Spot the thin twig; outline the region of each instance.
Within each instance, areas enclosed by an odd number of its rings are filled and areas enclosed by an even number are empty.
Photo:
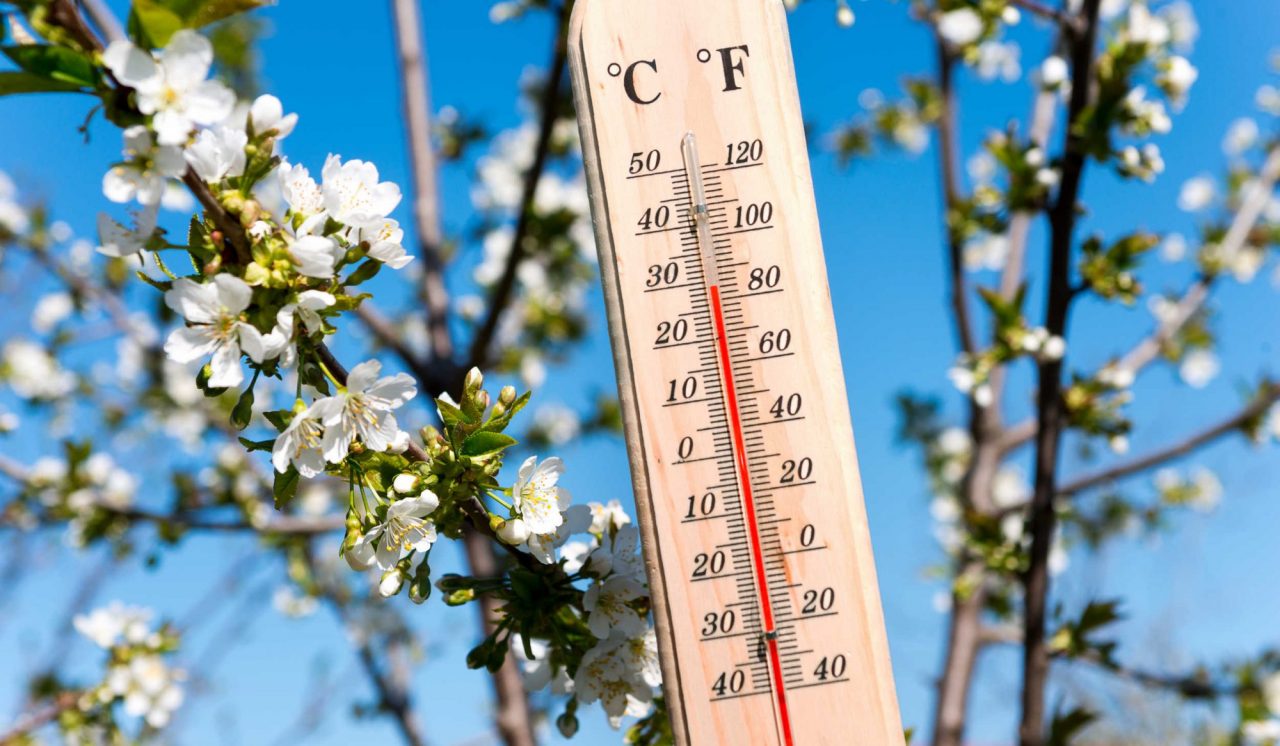
[[[1198,277],[1163,318],[1153,333],[1142,341],[1120,359],[1116,366],[1136,373],[1156,359],[1166,343],[1176,335],[1203,305],[1216,279],[1216,275]],[[1280,173],[1280,145],[1271,149],[1256,179],[1249,189],[1227,232],[1219,243],[1219,248],[1223,255],[1231,256],[1242,250],[1270,201]]]
[[[555,27],[552,56],[539,105],[540,119],[533,160],[525,176],[517,221],[503,271],[489,295],[488,313],[478,329],[470,347],[466,369],[474,366],[483,368],[489,359],[490,348],[501,317],[514,297],[518,267],[526,256],[524,246],[533,215],[537,190],[548,161],[552,134],[557,117],[567,59],[566,36],[570,3],[560,4],[558,21]]]
[[[967,354],[973,354],[976,347],[968,306],[962,243],[953,226],[961,197],[957,171],[958,151],[958,108],[954,87],[954,72],[955,58],[943,39],[939,36],[937,46],[940,101],[940,112],[937,126],[941,177],[944,203],[944,230],[946,231],[950,282],[950,301],[953,311],[957,337],[961,348]]]
[[[1270,384],[1244,408],[1210,427],[1143,456],[1075,479],[1059,487],[1055,493],[1060,496],[1069,496],[1140,473],[1148,471],[1174,459],[1184,456],[1233,433],[1240,431],[1242,427],[1264,415],[1280,398],[1280,384]]]

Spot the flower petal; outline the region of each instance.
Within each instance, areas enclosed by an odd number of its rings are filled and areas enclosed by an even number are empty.
[[[159,53],[159,59],[165,75],[166,81],[170,86],[182,90],[195,86],[206,78],[213,60],[213,51],[211,43],[202,35],[190,29],[182,29],[173,34],[165,48]]]
[[[245,310],[249,305],[252,299],[252,288],[240,278],[224,273],[220,273],[213,278],[217,288],[217,297],[222,307],[232,314],[237,314]]]
[[[159,76],[159,68],[150,54],[126,40],[119,40],[111,43],[103,53],[103,62],[121,84],[135,88],[142,87]]]
[[[172,289],[166,292],[164,297],[166,305],[191,323],[210,324],[216,320],[220,312],[220,306],[217,295],[217,289],[214,285],[197,283],[187,278],[182,278],[175,281]]]
[[[176,362],[185,364],[201,359],[215,351],[220,343],[209,327],[202,326],[186,327],[174,330],[167,339],[164,348],[167,356]]]
[[[413,378],[405,373],[399,373],[393,376],[381,378],[367,388],[365,393],[370,396],[386,400],[388,408],[399,408],[417,395],[417,388]]]
[[[211,363],[212,372],[209,381],[209,387],[214,388],[231,388],[238,387],[244,381],[244,375],[241,363],[241,350],[235,342],[225,342],[215,350]]]

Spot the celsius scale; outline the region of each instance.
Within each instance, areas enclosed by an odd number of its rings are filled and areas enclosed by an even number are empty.
[[[903,741],[828,287],[783,4],[778,0],[577,0],[569,35],[569,54],[630,461],[672,725],[679,744],[890,746]]]

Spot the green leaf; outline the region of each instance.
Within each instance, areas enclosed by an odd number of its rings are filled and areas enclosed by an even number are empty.
[[[272,410],[263,413],[264,418],[275,427],[278,431],[282,431],[287,428],[294,415],[293,410]]]
[[[437,398],[436,401],[441,417],[445,425],[449,427],[453,427],[459,424],[476,424],[460,408],[443,398]]]
[[[275,443],[275,440],[263,440],[255,441],[239,436],[238,440],[249,452],[262,451],[271,451]]]
[[[151,277],[140,270],[134,272],[138,278],[147,284],[162,292],[166,292],[172,289],[172,281],[161,281]]]
[[[140,46],[146,48],[164,47],[175,32],[187,27],[182,17],[159,0],[135,0],[128,20],[128,35]]]
[[[473,434],[464,441],[461,454],[471,457],[481,456],[499,452],[517,444],[516,440],[510,436],[499,432],[481,431]]]
[[[190,13],[185,16],[189,28],[198,28],[243,13],[268,5],[267,0],[204,0]]]
[[[278,511],[285,508],[295,496],[301,475],[291,465],[285,473],[276,472],[273,487],[273,495],[275,507]]]
[[[0,96],[30,93],[63,92],[77,92],[81,90],[80,86],[73,84],[59,81],[22,71],[0,71]]]
[[[253,416],[254,391],[252,385],[242,393],[232,411],[231,416],[231,423],[238,430],[244,430],[249,424]]]
[[[99,72],[92,60],[83,53],[64,47],[52,45],[27,44],[0,47],[4,54],[23,70],[42,77],[78,86],[95,86],[99,80]]]
[[[1047,741],[1048,746],[1067,746],[1088,726],[1098,718],[1096,714],[1082,707],[1078,707],[1065,712],[1056,712],[1053,718]]]
[[[345,280],[343,284],[350,287],[361,284],[371,279],[376,276],[383,266],[381,262],[375,259],[367,259],[364,263]]]

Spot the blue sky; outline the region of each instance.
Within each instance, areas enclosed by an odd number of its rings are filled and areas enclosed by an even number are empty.
[[[943,375],[954,356],[944,290],[935,155],[882,157],[842,170],[820,146],[814,153],[814,180],[904,723],[923,728],[931,716],[931,682],[940,662],[944,618],[931,607],[938,586],[921,573],[941,556],[930,534],[928,498],[914,453],[895,444],[894,394],[905,389],[942,392],[952,417],[962,412]],[[1156,667],[1244,654],[1274,643],[1280,599],[1258,580],[1280,563],[1275,453],[1231,442],[1208,450],[1202,460],[1221,475],[1227,494],[1217,513],[1180,515],[1161,539],[1120,544],[1091,559],[1077,552],[1059,595],[1068,605],[1124,594],[1129,618],[1121,627],[1125,659]],[[266,81],[301,122],[286,144],[291,158],[317,168],[329,151],[376,162],[385,179],[408,182],[387,5],[289,1],[263,12],[274,30],[263,46]],[[269,609],[275,568],[255,565],[243,582],[249,601],[199,625],[187,642],[195,659],[218,641],[224,624],[245,620],[243,639],[218,660],[208,687],[181,722],[181,743],[271,743],[288,729],[322,670],[338,680],[324,728],[308,742],[342,744],[357,736],[384,741],[392,732],[382,720],[352,721],[350,703],[368,693],[338,626],[324,611],[304,621],[283,621]],[[1086,181],[1087,230],[1113,236],[1131,227],[1192,232],[1196,221],[1173,207],[1181,183],[1193,175],[1221,170],[1220,137],[1234,117],[1249,113],[1280,23],[1280,6],[1263,0],[1198,3],[1202,35],[1192,58],[1201,74],[1189,104],[1160,143],[1169,169],[1152,187],[1091,171]],[[854,2],[858,20],[851,30],[836,27],[833,3],[814,0],[790,17],[804,116],[824,133],[856,111],[856,94],[870,86],[892,93],[902,75],[929,71],[933,55],[927,31],[907,18],[907,3]],[[516,103],[521,77],[530,65],[543,66],[549,27],[540,16],[495,27],[489,22],[487,2],[429,3],[424,11],[434,106],[450,105],[497,128],[517,125],[524,113]],[[0,99],[0,167],[86,236],[98,210],[109,208],[98,187],[101,174],[118,153],[118,135],[97,121],[86,145],[75,131],[86,113],[84,100],[71,97]],[[1140,453],[1231,411],[1238,403],[1238,385],[1276,367],[1277,292],[1264,277],[1248,287],[1227,283],[1216,304],[1224,373],[1203,391],[1185,389],[1169,369],[1153,369],[1138,381],[1133,452]],[[464,743],[484,732],[486,680],[461,664],[474,626],[470,613],[433,602],[410,613],[429,647],[413,691],[432,743]],[[196,536],[178,553],[162,551],[155,570],[132,560],[97,589],[100,600],[119,598],[181,617],[250,545],[233,538]],[[39,569],[0,606],[0,658],[25,671],[49,653],[51,632],[76,584],[68,580],[102,562],[100,557],[69,559],[55,543],[34,543],[29,556]],[[1092,368],[1124,350],[1150,327],[1148,311],[1085,302],[1074,317],[1069,349],[1078,366]],[[630,499],[625,453],[616,439],[593,439],[565,449],[568,485],[580,499]],[[985,658],[973,707],[976,742],[1007,743],[1015,716],[1016,652]],[[970,153],[986,133],[1029,109],[1030,83],[983,84],[964,76],[963,143]],[[604,329],[599,326],[570,364],[553,372],[539,398],[581,406],[614,384]],[[442,179],[446,228],[459,235],[471,227],[468,164],[448,168]],[[1048,44],[1048,32],[1025,21],[1017,34],[1026,68],[1035,66]],[[1187,280],[1186,268],[1158,267],[1147,278],[1152,289],[1175,289]],[[48,443],[37,437],[0,440],[0,452],[28,459]],[[8,719],[19,696],[13,674],[0,678],[0,722]],[[608,742],[601,722],[588,722],[581,743]],[[73,648],[71,669],[84,669],[94,660],[87,645]],[[1029,266],[1039,272],[1043,231],[1035,230]],[[1016,393],[1009,408],[1026,412]]]

